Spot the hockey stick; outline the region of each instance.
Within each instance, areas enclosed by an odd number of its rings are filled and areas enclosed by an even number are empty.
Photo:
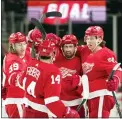
[[[88,79],[87,75],[84,74],[81,78],[80,76],[80,80],[83,86],[83,99],[81,103],[77,108],[76,110],[79,111],[83,105],[87,100],[89,96],[89,88]],[[80,85],[81,85],[81,84],[80,83]]]
[[[116,105],[117,110],[119,114],[120,118],[122,118],[122,115],[120,110],[120,106],[119,105],[115,94],[113,90],[112,93],[112,94],[114,98]],[[121,63],[119,63],[115,65],[110,74],[108,78],[108,80],[111,80],[116,70],[117,70]],[[87,100],[87,99],[84,98],[80,105],[77,107],[77,111],[81,110],[80,109]],[[85,78],[84,77],[84,79],[85,79]],[[86,86],[86,85],[85,84],[85,86]],[[88,96],[87,95],[87,97],[88,97]]]
[[[31,22],[35,25],[35,28],[39,29],[42,35],[42,39],[44,40],[46,36],[46,34],[45,30],[40,22],[35,18],[31,18]],[[36,43],[33,43],[32,47],[32,51],[31,54],[32,52],[32,57],[34,57],[35,59],[36,55],[34,47],[34,44]]]
[[[51,11],[53,12],[48,12],[44,14],[41,16],[39,22],[36,18],[32,18],[31,21],[35,26],[36,27],[41,31],[43,40],[44,40],[46,36],[46,32],[41,23],[42,22],[44,18],[49,17],[62,17],[62,14],[61,13],[56,11]]]
[[[31,22],[35,25],[35,28],[38,28],[42,34],[42,39],[45,40],[46,34],[46,32],[44,28],[41,23],[44,19],[44,18],[49,17],[62,17],[62,14],[61,13],[56,11],[51,11],[53,12],[48,12],[44,14],[42,14],[39,20],[39,21],[35,18],[31,18]],[[32,51],[32,56],[36,57],[35,56],[34,46],[33,44]]]
[[[116,108],[118,112],[120,118],[122,118],[122,114],[120,110],[120,105],[119,105],[114,91],[112,91],[112,94],[114,98],[116,106]],[[112,80],[112,78],[116,70],[117,70],[121,63],[119,63],[115,65],[108,78],[108,80]]]
[[[39,29],[42,34],[43,41],[45,39],[46,35],[46,34],[45,30],[40,22],[35,18],[31,18],[31,22],[35,25],[37,29]]]
[[[62,17],[62,14],[60,12],[56,11],[50,11],[52,12],[48,12],[44,14],[43,13],[43,17]]]

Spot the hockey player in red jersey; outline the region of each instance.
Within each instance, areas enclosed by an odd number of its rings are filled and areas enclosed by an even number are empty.
[[[91,26],[86,30],[84,39],[87,45],[87,50],[85,50],[83,51],[87,51],[87,53],[84,58],[83,53],[85,54],[86,53],[82,51],[82,59],[83,57],[82,63],[83,73],[87,75],[89,80],[89,89],[90,91],[88,103],[89,113],[89,117],[92,118],[92,117],[96,118],[100,117],[105,118],[109,118],[109,115],[112,108],[114,107],[115,103],[113,96],[111,91],[115,91],[117,90],[120,79],[120,75],[122,75],[122,71],[120,67],[118,68],[113,77],[111,80],[107,80],[109,75],[113,68],[117,63],[116,57],[113,51],[112,51],[106,47],[105,46],[105,41],[103,40],[104,36],[104,34],[103,29],[99,26]],[[88,51],[88,48],[90,50]]]
[[[22,91],[18,86],[17,88],[16,81],[17,74],[18,74],[26,69],[26,66],[27,62],[25,57],[26,45],[26,36],[20,32],[18,32],[10,35],[9,40],[9,53],[5,55],[3,63],[3,71],[2,90],[2,94],[4,94],[4,96],[5,102],[4,100],[5,105],[5,109],[8,116],[8,117],[13,118],[18,118],[22,116],[22,109],[21,104],[23,103],[22,99],[24,95],[23,89]],[[7,90],[6,91],[6,92],[3,91]]]
[[[56,50],[56,54],[55,59],[57,59],[57,58],[60,54],[60,48],[61,38],[56,35],[52,33],[48,33],[47,35],[46,33],[46,39],[50,40],[55,44]]]
[[[82,90],[83,92],[82,86],[78,86],[78,84],[80,80],[80,75],[82,75],[81,64],[80,58],[76,56],[75,55],[75,54],[77,50],[77,46],[78,42],[77,37],[71,34],[69,35],[64,35],[61,41],[61,51],[57,58],[56,58],[55,62],[54,62],[56,66],[60,69],[62,76],[62,86],[61,95],[61,99],[65,105],[66,106],[68,107],[69,105],[72,109],[76,109],[77,108],[80,103],[81,105],[82,99]],[[80,111],[79,112],[80,117],[85,117],[85,114],[84,107],[81,107]]]
[[[23,117],[26,118],[39,118],[56,117],[60,117],[71,118],[75,117],[78,118],[79,116],[77,112],[76,111],[69,108],[66,108],[60,99],[61,85],[62,79],[60,73],[60,72],[57,67],[53,64],[53,61],[55,57],[55,45],[51,40],[47,39],[46,39],[38,46],[37,51],[38,55],[38,59],[35,59],[31,60],[31,61],[27,67],[27,69],[24,77],[18,78],[19,86],[26,91],[26,94],[24,100],[25,105],[24,108],[24,113]],[[58,108],[55,107],[59,106],[58,107]]]
[[[42,33],[36,28],[31,30],[28,32],[27,38],[31,44],[30,46],[31,48],[33,43],[34,49],[33,48],[31,53],[33,58],[34,57],[35,59],[36,55],[35,57],[37,49],[37,48],[40,43],[42,43],[43,39],[42,38]],[[34,52],[34,50],[35,50],[35,51]]]

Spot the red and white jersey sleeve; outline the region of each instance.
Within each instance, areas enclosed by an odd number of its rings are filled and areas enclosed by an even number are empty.
[[[70,59],[67,59],[61,52],[60,58],[58,59],[54,62],[55,64],[59,69],[62,75],[62,80],[61,87],[62,85],[61,96],[60,95],[61,99],[65,105],[66,106],[75,106],[80,104],[82,99],[82,95],[81,95],[83,90],[82,87],[82,85],[80,89],[78,87],[79,80],[79,76],[77,75],[82,75],[81,62],[80,58],[76,56]]]
[[[35,94],[38,98],[39,96],[39,95],[44,97],[44,100],[45,104],[49,111],[48,112],[49,115],[52,115],[52,117],[63,117],[66,111],[66,109],[64,105],[61,101],[60,99],[61,87],[61,77],[60,72],[57,67],[56,67],[53,65],[48,64],[47,67],[45,64],[46,69],[41,70],[41,76],[39,80],[37,81],[35,89]],[[58,108],[55,107],[58,105]],[[46,70],[47,68],[47,72]]]
[[[50,111],[58,117],[63,117],[65,113],[65,109],[64,105],[60,100],[61,86],[61,78],[60,74],[55,72],[56,73],[51,73],[49,76],[49,78],[47,82],[47,86],[46,84],[44,89],[45,91],[44,95],[45,99],[44,100],[46,105]],[[53,108],[56,107],[57,104],[59,107],[59,109]]]
[[[112,95],[112,93],[111,92],[107,90],[106,81],[111,72],[113,68],[117,63],[115,55],[112,51],[105,47],[95,53],[91,53],[87,58],[84,63],[82,63],[83,72],[86,74],[87,74],[89,82],[89,88],[90,94],[89,98],[92,98],[103,95]],[[118,80],[121,74],[120,68],[118,68],[118,69],[115,73],[115,74],[118,78]]]
[[[26,95],[25,95],[28,100],[41,106],[46,106],[48,110],[47,111],[48,115],[52,117],[63,117],[66,111],[66,109],[64,105],[60,100],[61,84],[61,77],[60,72],[57,67],[56,67],[52,64],[50,64],[44,63],[35,59],[34,59],[28,64],[25,76],[21,82],[22,82],[23,89],[25,89],[26,93]],[[44,112],[44,109],[40,109],[39,111]],[[32,105],[28,104],[33,107],[31,108],[37,108]],[[58,105],[59,108],[54,108]]]
[[[26,63],[24,59],[19,58],[17,55],[9,53],[9,54],[6,55],[4,59],[3,68],[3,78],[2,82],[3,88],[7,88],[6,98],[22,98],[24,94],[23,90],[22,90],[16,85],[16,81],[17,75],[21,72],[25,71],[26,67]]]
[[[85,62],[85,61],[91,52],[88,47],[87,45],[81,45],[83,46],[78,46],[77,49],[76,56],[80,57],[82,63]]]
[[[117,63],[117,59],[116,58],[115,53],[107,48],[104,48],[103,55],[104,53],[103,58],[102,62],[101,60],[102,65],[103,63],[102,68],[106,70],[106,71],[109,76],[113,68]],[[121,67],[118,67],[118,68],[115,73],[114,76],[115,77],[119,79],[121,81],[122,81],[121,76],[122,78],[122,71]]]
[[[10,85],[12,80],[12,79],[16,78],[16,75],[20,72],[24,70],[25,70],[26,66],[25,64],[27,64],[23,62],[22,59],[21,59],[17,56],[14,54],[7,54],[4,59],[3,66],[3,71],[4,75],[3,73],[4,77],[7,77],[3,79],[3,86],[8,85]]]

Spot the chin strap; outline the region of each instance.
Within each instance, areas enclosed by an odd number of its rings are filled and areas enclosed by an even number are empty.
[[[93,49],[92,51],[93,53],[98,46],[99,46],[102,41],[101,42],[97,42],[96,40],[96,45]]]

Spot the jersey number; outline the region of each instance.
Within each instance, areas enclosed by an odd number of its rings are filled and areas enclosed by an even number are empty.
[[[32,81],[27,88],[27,90],[28,94],[33,95],[31,96],[35,97],[34,93],[36,82]]]
[[[55,78],[54,75],[51,76],[52,81],[51,84],[55,84],[57,82],[59,85],[60,81],[60,75],[57,75]]]
[[[19,64],[17,63],[12,63],[14,64],[10,65],[9,72],[10,73],[15,70],[18,70],[19,68]]]

